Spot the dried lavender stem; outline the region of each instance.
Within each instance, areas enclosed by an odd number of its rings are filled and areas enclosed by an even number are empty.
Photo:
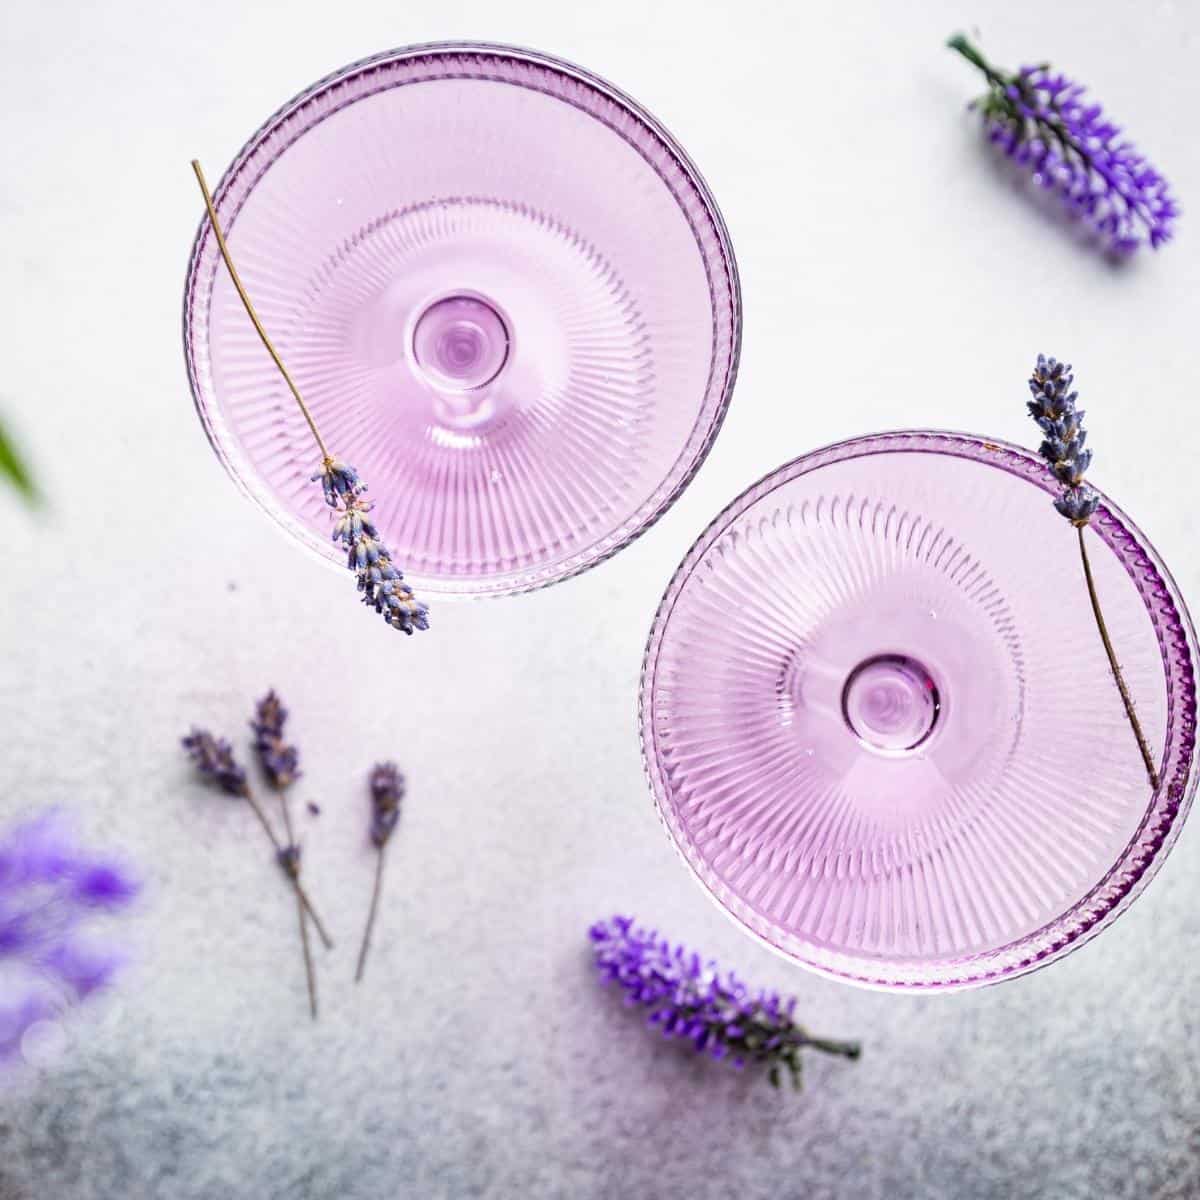
[[[1160,785],[1160,779],[1146,738],[1136,713],[1113,648],[1102,612],[1093,576],[1084,535],[1086,522],[1076,525],[1081,557],[1092,608],[1102,642],[1130,724],[1138,744],[1152,786],[1156,791]]]
[[[293,876],[287,875],[299,901],[310,916],[325,947],[329,949],[333,948],[333,943],[300,881]],[[247,785],[243,790],[242,794],[251,807],[267,835],[277,855],[283,848],[260,805]]]
[[[311,1017],[315,1021],[318,1017],[317,986],[310,942],[307,914],[304,905],[299,896],[297,896],[297,909],[303,955],[310,1006]]]
[[[314,1021],[318,1018],[318,1008],[316,978],[312,958],[308,926],[308,917],[302,901],[297,895],[297,911],[303,958],[305,969],[311,1016]],[[286,791],[280,789],[278,794],[288,845],[295,846],[295,838]]]
[[[203,171],[198,160],[192,160],[191,164],[202,192],[210,222],[221,254],[240,299],[260,339],[283,377],[308,425],[321,453],[324,462],[329,464],[332,460],[314,420],[295,383],[267,334],[240,279],[229,252]]]
[[[355,982],[358,983],[362,981],[373,929],[376,919],[381,892],[387,842],[378,847],[376,868],[371,903],[356,969]]]

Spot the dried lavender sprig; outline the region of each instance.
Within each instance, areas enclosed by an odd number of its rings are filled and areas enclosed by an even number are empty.
[[[1073,390],[1074,378],[1070,364],[1039,354],[1028,384],[1033,398],[1027,402],[1027,409],[1044,436],[1038,452],[1048,462],[1063,490],[1053,503],[1056,510],[1076,528],[1081,559],[1092,610],[1107,658],[1152,787],[1157,791],[1160,779],[1153,756],[1120,667],[1103,614],[1090,563],[1084,532],[1099,504],[1099,496],[1083,478],[1092,460],[1092,451],[1085,448],[1087,434],[1083,427],[1084,413],[1076,408],[1078,393]]]
[[[374,608],[390,626],[410,635],[415,631],[429,629],[428,606],[417,600],[369,517],[371,506],[362,496],[368,490],[353,467],[334,459],[327,459],[312,479],[321,482],[327,504],[338,512],[332,535],[333,541],[342,543],[347,555],[347,566],[356,573],[357,585],[363,603]]]
[[[359,591],[363,593],[363,601],[382,613],[390,626],[410,634],[416,629],[428,629],[428,607],[417,601],[389,553],[378,539],[378,533],[363,516],[371,507],[360,499],[366,488],[353,469],[331,455],[296,384],[270,339],[257,314],[232,260],[202,168],[197,160],[192,160],[192,167],[203,195],[209,220],[221,255],[236,291],[255,330],[287,385],[312,434],[321,456],[321,465],[312,480],[321,482],[329,506],[342,512],[344,520],[350,520],[349,532],[335,530],[334,540],[346,544],[351,569],[356,571]]]
[[[981,71],[988,82],[988,92],[976,102],[989,140],[1018,165],[1029,170],[1036,182],[1059,195],[1069,213],[1089,226],[1118,254],[1130,253],[1145,243],[1156,249],[1170,240],[1180,211],[1167,182],[1105,114],[1100,105],[1087,99],[1085,88],[1044,64],[1025,66],[1014,74],[995,67],[960,33],[946,43]]]
[[[400,807],[406,788],[405,779],[393,762],[384,762],[374,767],[369,778],[369,786],[371,809],[370,838],[376,850],[376,868],[371,902],[356,969],[355,982],[362,981],[381,894],[386,848],[398,822]]]
[[[140,886],[122,863],[97,855],[79,844],[64,813],[52,810],[5,831],[0,838],[0,977],[6,982],[0,1000],[0,1066],[20,1055],[25,1034],[38,1022],[58,1020],[67,1010],[108,986],[123,962],[122,955],[112,946],[98,943],[87,935],[91,917],[126,912],[138,894]]]
[[[294,879],[299,880],[302,858],[301,849],[296,840],[286,790],[300,776],[298,748],[286,742],[284,733],[288,712],[276,692],[272,688],[257,704],[250,724],[254,734],[254,749],[262,770],[277,793],[286,836],[286,845],[277,854],[277,859],[285,874]],[[318,1018],[318,1003],[317,984],[310,943],[307,912],[297,896],[297,915],[311,1016],[314,1021]]]
[[[227,794],[247,801],[268,838],[277,857],[284,848],[248,783],[244,769],[237,763],[227,740],[214,737],[208,730],[194,728],[190,734],[183,738],[181,744],[191,758],[201,776]],[[327,948],[332,948],[333,943],[299,879],[289,877],[289,882],[314,923],[319,935]]]
[[[257,759],[273,788],[282,792],[300,777],[298,748],[286,742],[284,732],[289,712],[273,689],[257,702],[250,725],[254,735],[254,748]]]
[[[801,1053],[806,1047],[856,1060],[861,1052],[860,1044],[810,1036],[794,1019],[795,997],[784,1000],[775,991],[752,990],[731,972],[723,972],[714,961],[703,962],[699,955],[636,925],[631,917],[618,915],[593,925],[589,932],[595,964],[602,983],[615,982],[624,990],[627,1005],[648,1009],[647,1026],[661,1030],[664,1037],[684,1039],[698,1052],[726,1060],[739,1070],[749,1064],[765,1066],[771,1085],[778,1087],[786,1070],[795,1088],[801,1087]]]

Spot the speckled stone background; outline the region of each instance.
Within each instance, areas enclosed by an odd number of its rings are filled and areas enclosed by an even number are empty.
[[[989,990],[938,999],[876,995],[806,976],[744,937],[691,882],[656,821],[641,772],[634,706],[641,649],[658,596],[691,540],[727,499],[781,460],[842,436],[903,425],[949,426],[1026,439],[1022,376],[1038,348],[1075,359],[1099,456],[1095,476],[1145,527],[1193,603],[1200,603],[1196,529],[1200,312],[1200,8],[1179,2],[702,4],[478,2],[6,3],[0,13],[0,409],[19,430],[52,503],[34,519],[0,493],[0,816],[56,801],[75,808],[91,839],[125,849],[148,881],[134,933],[137,964],[107,1002],[80,1014],[63,1057],[0,1091],[1,1200],[434,1200],[458,1198],[1052,1198],[1200,1196],[1199,830],[1188,829],[1151,889],[1109,932],[1051,970]],[[725,430],[692,488],[659,526],[601,570],[526,599],[438,606],[435,633],[409,640],[389,635],[353,602],[347,579],[313,566],[241,500],[211,455],[191,408],[180,349],[179,309],[186,255],[201,212],[187,160],[199,154],[214,179],[263,117],[311,80],[359,56],[408,41],[471,36],[533,45],[584,63],[638,97],[674,131],[706,174],[730,224],[745,284],[745,359]],[[1082,249],[992,167],[963,108],[977,81],[940,43],[958,27],[977,30],[1000,62],[1048,57],[1088,81],[1174,181],[1187,211],[1177,245],[1118,272]],[[865,1040],[862,1062],[812,1061],[806,1093],[794,1098],[658,1043],[589,978],[584,929],[612,909],[629,909],[763,981],[798,992],[812,1028]],[[312,885],[343,944],[322,963],[324,1018],[308,1023],[289,898],[271,875],[246,812],[193,786],[175,741],[193,719],[240,734],[250,698],[272,684],[291,702],[308,769],[300,795],[324,806],[306,828]],[[351,947],[368,898],[370,858],[363,845],[362,774],[376,756],[401,760],[412,782],[369,983],[353,988]]]

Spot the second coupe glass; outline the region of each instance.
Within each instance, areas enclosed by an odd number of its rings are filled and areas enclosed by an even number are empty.
[[[745,926],[791,958],[818,971],[868,986],[956,988],[999,980],[1047,963],[1096,934],[1141,891],[1176,837],[1196,786],[1196,643],[1190,620],[1170,575],[1134,524],[1105,497],[1086,532],[1108,624],[1162,781],[1152,789],[1103,650],[1080,568],[1075,529],[1050,507],[1059,486],[1036,454],[963,435],[915,432],[861,438],[796,459],[752,487],[719,516],[691,550],[668,587],[649,639],[642,684],[642,730],[646,765],[661,815],[688,864],[715,899]]]

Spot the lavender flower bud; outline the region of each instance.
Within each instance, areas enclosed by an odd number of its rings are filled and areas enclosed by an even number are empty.
[[[289,714],[277,694],[272,689],[257,703],[254,717],[250,722],[254,735],[254,750],[262,768],[272,786],[278,789],[286,788],[300,776],[298,765],[299,758],[297,747],[284,742],[284,728]]]
[[[416,599],[369,517],[370,505],[361,498],[366,489],[354,468],[329,459],[313,478],[321,480],[327,504],[339,510],[331,538],[342,545],[346,553],[348,568],[356,573],[358,590],[362,593],[362,601],[383,616],[388,625],[410,635],[415,631],[429,629],[428,606]]]
[[[277,853],[277,861],[286,874],[293,878],[298,877],[300,871],[302,854],[301,848],[297,843],[282,847]]]
[[[338,460],[329,458],[325,460],[316,474],[311,477],[312,482],[321,481],[326,502],[329,506],[335,508],[339,507],[339,502],[355,498],[367,490],[366,485],[362,484],[354,468]]]
[[[217,738],[207,731],[196,728],[190,734],[182,739],[182,745],[192,759],[200,775],[230,795],[244,797],[247,793],[247,781],[245,772],[234,759],[231,747],[226,740]]]
[[[383,847],[397,825],[401,801],[405,793],[405,779],[393,762],[376,764],[371,773],[369,782],[372,810],[370,830],[371,841],[378,847]]]
[[[1029,381],[1029,386],[1033,399],[1027,402],[1027,409],[1045,436],[1039,451],[1065,490],[1053,501],[1055,509],[1076,526],[1087,524],[1099,503],[1099,497],[1083,479],[1092,459],[1092,451],[1084,448],[1087,435],[1082,425],[1084,413],[1076,409],[1077,394],[1073,389],[1072,366],[1040,354]]]

